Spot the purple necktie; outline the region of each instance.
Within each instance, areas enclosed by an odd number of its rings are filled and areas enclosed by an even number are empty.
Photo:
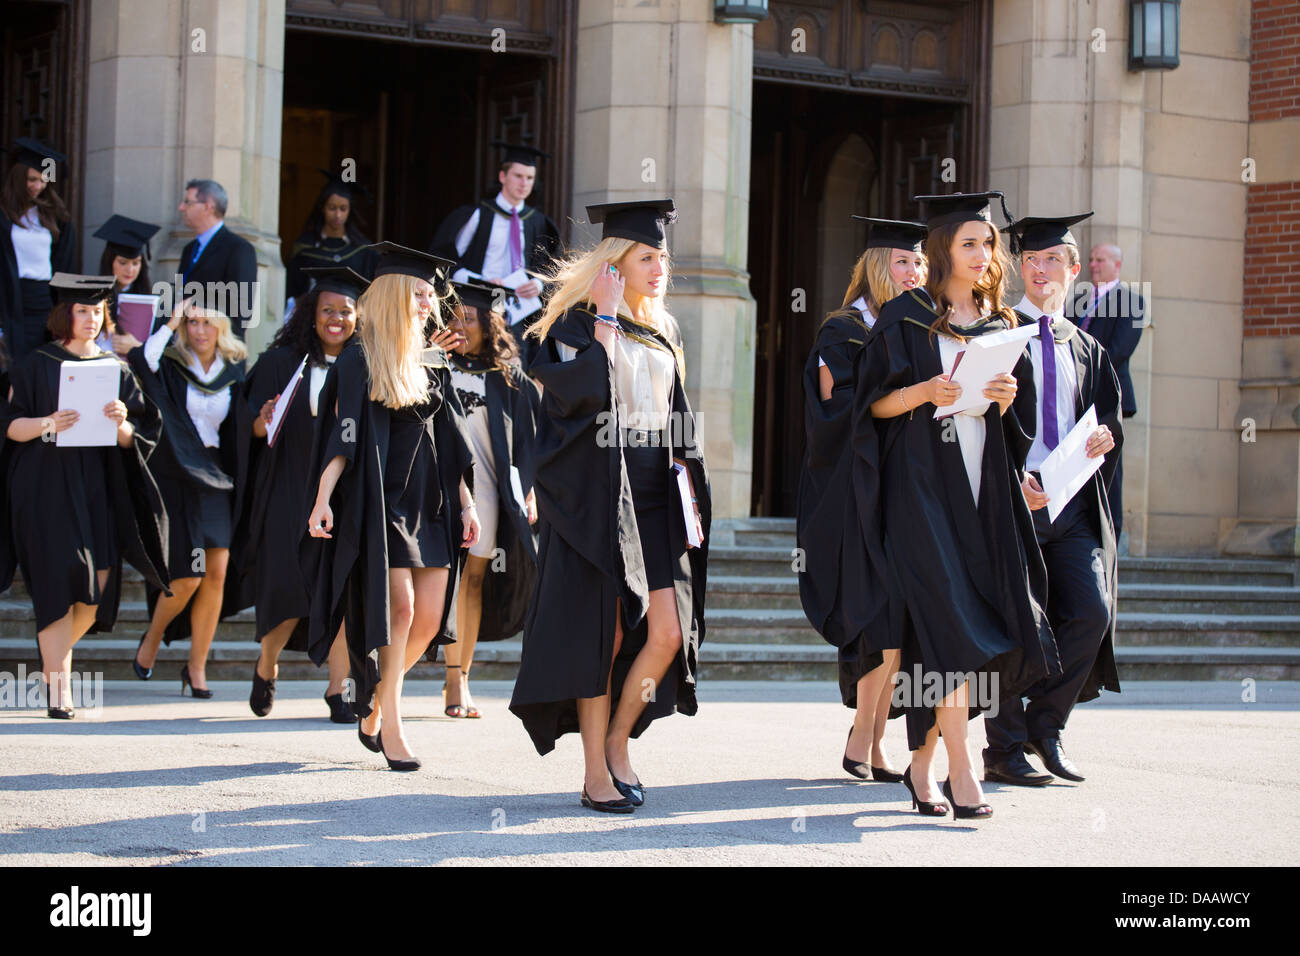
[[[1057,409],[1056,380],[1057,373],[1054,338],[1051,329],[1051,319],[1044,314],[1039,320],[1039,332],[1043,370],[1043,387],[1044,397],[1042,418],[1043,422],[1043,439],[1045,447],[1050,451],[1055,449],[1059,443]]]
[[[511,262],[511,271],[517,271],[522,265],[522,252],[520,238],[520,221],[516,210],[512,207],[509,243]]]

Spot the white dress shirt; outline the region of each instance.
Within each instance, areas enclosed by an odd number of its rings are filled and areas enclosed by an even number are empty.
[[[219,429],[229,412],[231,404],[231,389],[227,388],[215,393],[206,393],[187,382],[186,409],[205,447],[214,448],[219,447]],[[144,346],[144,353],[148,367],[156,373],[160,366],[160,360],[174,333],[165,323],[149,337]],[[213,382],[225,367],[224,359],[218,353],[209,369],[204,370],[197,357],[189,352],[188,369],[203,383]]]
[[[1075,407],[1078,388],[1078,376],[1072,352],[1068,344],[1053,341],[1056,361],[1056,405],[1058,442],[1076,425]],[[1033,368],[1035,392],[1038,397],[1036,404],[1036,435],[1026,458],[1026,470],[1037,471],[1050,453],[1043,440],[1043,380],[1042,343],[1036,335],[1028,341]],[[1025,296],[1014,308],[1036,322],[1044,313]],[[1064,321],[1063,308],[1050,316],[1054,324]]]
[[[485,277],[504,278],[509,276],[514,270],[511,264],[509,241],[510,219],[508,214],[512,211],[521,216],[525,205],[512,206],[502,192],[495,199],[496,205],[508,215],[494,215],[481,272],[476,273],[464,268],[457,269],[452,277],[454,281],[464,282],[469,278],[481,278]],[[480,206],[475,208],[469,219],[456,236],[455,245],[458,256],[463,256],[477,230],[483,210]],[[521,253],[521,268],[526,268],[527,249],[522,219],[519,223],[519,246]]]
[[[50,280],[53,275],[51,260],[52,252],[52,234],[40,222],[34,205],[15,223],[11,225],[11,239],[17,264],[19,279]]]
[[[309,392],[309,405],[311,417],[317,417],[318,411],[319,395],[325,382],[330,367],[336,360],[337,356],[325,355],[326,366],[310,365]]]
[[[621,333],[615,336],[615,350],[609,357],[614,366],[615,401],[620,427],[659,432],[668,425],[676,363],[675,357],[661,348],[648,346]],[[556,343],[562,361],[569,361],[577,356],[576,350],[562,343]]]

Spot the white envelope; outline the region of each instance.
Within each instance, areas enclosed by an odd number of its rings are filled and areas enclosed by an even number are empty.
[[[1049,518],[1053,523],[1069,502],[1104,463],[1105,455],[1089,458],[1086,453],[1088,439],[1098,428],[1095,406],[1090,406],[1076,424],[1044,461],[1039,470],[1044,491],[1049,498],[1048,509]]]

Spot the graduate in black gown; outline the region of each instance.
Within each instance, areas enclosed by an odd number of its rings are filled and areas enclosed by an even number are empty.
[[[7,495],[0,517],[0,591],[9,587],[17,564],[32,600],[48,698],[48,717],[67,719],[74,715],[69,678],[74,644],[88,631],[112,630],[117,615],[123,561],[132,564],[152,587],[166,587],[167,518],[148,463],[161,429],[161,418],[126,365],[95,345],[112,279],[55,274],[52,284],[59,299],[48,320],[53,341],[39,346],[12,369],[12,389],[0,402],[1,448]],[[59,408],[61,373],[65,366],[91,365],[108,368],[118,379],[117,397],[101,411],[116,426],[115,445],[61,446],[57,437],[79,423],[78,411]]]
[[[178,302],[170,321],[160,326],[143,345],[129,352],[128,361],[147,395],[160,409],[165,429],[152,463],[168,512],[170,532],[168,567],[172,583],[170,594],[147,588],[150,623],[137,648],[134,669],[139,679],[150,680],[160,644],[191,639],[189,659],[180,671],[181,693],[188,687],[195,698],[211,698],[206,679],[207,656],[219,621],[252,604],[251,595],[240,592],[241,577],[228,566],[246,486],[252,415],[241,398],[247,348],[232,332],[230,319],[219,311],[201,308],[189,299]]]
[[[430,252],[456,262],[457,268],[451,277],[456,281],[475,279],[508,286],[525,302],[545,294],[545,276],[549,276],[562,249],[558,230],[554,222],[539,209],[525,204],[534,189],[538,164],[549,155],[533,147],[494,140],[493,147],[503,149],[503,158],[497,174],[501,189],[495,197],[457,207],[440,224],[430,245]],[[527,367],[534,357],[536,339],[527,339],[524,333],[542,314],[541,306],[529,311],[516,300],[511,300],[509,323]]]
[[[538,519],[532,485],[527,485],[539,391],[519,366],[516,345],[505,324],[504,300],[510,289],[476,282],[455,282],[450,329],[463,335],[464,343],[449,353],[451,380],[464,413],[467,439],[474,457],[473,491],[480,524],[479,538],[465,555],[457,599],[457,641],[443,649],[448,674],[444,689],[444,710],[447,716],[473,718],[481,716],[470,695],[469,679],[476,642],[508,639],[519,633],[536,583],[536,548],[531,526]]]
[[[306,653],[308,645],[309,584],[299,564],[300,541],[313,498],[315,479],[311,459],[320,412],[318,399],[330,368],[353,337],[357,322],[357,300],[370,282],[347,267],[306,269],[314,281],[310,291],[296,299],[292,315],[247,375],[244,396],[253,414],[249,504],[239,538],[243,550],[238,569],[249,583],[255,602],[260,655],[254,669],[249,704],[256,716],[266,716],[273,708],[279,655],[285,648]],[[329,680],[324,697],[333,723],[356,723],[356,716],[342,697],[349,667],[346,643],[339,633],[328,652]],[[293,391],[284,417],[273,436],[268,435],[276,403],[293,381]]]
[[[866,621],[847,634],[844,622],[862,617],[842,604],[862,599],[866,545],[857,538],[856,500],[850,482],[852,466],[852,414],[857,360],[883,303],[925,282],[926,270],[922,246],[926,232],[924,224],[853,216],[871,225],[866,248],[856,263],[841,308],[829,314],[820,327],[803,375],[807,451],[800,479],[797,512],[797,542],[805,562],[799,576],[801,601],[813,627],[838,649],[840,687],[843,703],[856,710],[841,765],[854,777],[898,783],[903,776],[890,767],[883,743],[898,659],[897,639],[884,620]]]
[[[53,304],[49,282],[55,272],[78,273],[80,258],[76,230],[57,186],[66,172],[66,156],[34,138],[19,137],[12,151],[13,161],[0,186],[0,325],[11,359],[16,362],[47,340],[46,321]]]
[[[373,278],[377,255],[370,240],[363,232],[364,225],[357,207],[358,198],[370,195],[363,185],[343,180],[339,175],[322,169],[327,181],[318,196],[300,234],[293,244],[286,266],[286,295],[291,301],[306,293],[311,283],[311,276],[306,269],[341,266],[350,268],[367,280]]]
[[[1036,435],[1027,455],[1024,489],[1047,570],[1049,593],[1046,609],[1060,653],[1062,674],[1027,689],[1028,707],[1018,695],[1002,700],[997,715],[986,718],[985,778],[1015,785],[1041,786],[1051,781],[1051,775],[1037,773],[1024,757],[1025,750],[1036,752],[1052,775],[1080,783],[1084,777],[1062,749],[1061,735],[1074,703],[1098,697],[1101,689],[1120,690],[1113,649],[1116,609],[1117,538],[1108,492],[1122,443],[1120,380],[1105,350],[1093,337],[1070,322],[1063,314],[1070,287],[1082,265],[1071,227],[1092,215],[1088,214],[1057,218],[1025,217],[1016,222],[1025,295],[1014,309],[1022,324],[1037,324],[1040,334],[1029,345],[1038,402]],[[1091,406],[1099,423],[1086,442],[1089,458],[1104,457],[1101,467],[1052,520],[1038,475],[1043,463]]]
[[[945,815],[932,767],[940,730],[948,753],[949,779],[942,785],[957,817],[981,818],[991,814],[967,750],[967,719],[1060,669],[1045,613],[1046,577],[1020,481],[1025,456],[1033,435],[1034,393],[1027,355],[1023,353],[1014,372],[993,378],[981,392],[982,402],[962,413],[935,420],[935,408],[954,404],[962,389],[945,375],[969,339],[1016,327],[1014,315],[1001,304],[1006,258],[989,211],[989,199],[1001,192],[927,198],[927,289],[907,292],[886,304],[858,360],[854,416],[854,487],[864,542],[884,542],[871,561],[871,594],[881,596],[867,608],[870,615],[884,614],[899,633],[902,660],[894,701],[905,707],[912,761],[904,778],[921,813]]]
[[[664,225],[674,217],[672,199],[595,205],[586,209],[591,222],[604,224],[600,244],[559,271],[556,290],[542,319],[529,331],[541,344],[531,372],[543,389],[534,450],[534,485],[540,517],[538,586],[525,623],[522,658],[510,708],[522,720],[539,754],[549,753],[562,733],[581,732],[585,766],[581,804],[599,811],[628,813],[644,802],[646,790],[630,764],[627,744],[655,719],[676,712],[695,715],[698,653],[705,631],[706,556],[711,514],[708,478],[685,386],[681,334],[663,302],[669,274]],[[690,515],[698,546],[689,546],[685,513]],[[685,492],[672,468],[685,470]]]
[[[476,542],[479,526],[467,481],[472,471],[472,457],[463,435],[460,408],[450,381],[446,352],[462,341],[442,320],[436,287],[444,282],[448,261],[381,241],[376,277],[358,301],[359,329],[355,344],[341,352],[319,397],[321,417],[312,468],[319,478],[301,554],[311,589],[308,648],[313,660],[320,664],[344,620],[362,745],[385,756],[391,770],[419,769],[403,730],[401,700],[404,675],[431,647],[455,641],[449,618],[455,587],[458,549]],[[427,322],[436,330],[426,336]]]
[[[100,341],[101,347],[124,357],[134,348],[144,344],[133,335],[118,326],[119,312],[119,296],[125,293],[146,295],[152,293],[148,264],[149,242],[161,227],[155,224],[142,222],[120,214],[113,214],[92,236],[105,240],[99,266],[100,274],[114,276],[114,286],[109,297],[105,328]]]

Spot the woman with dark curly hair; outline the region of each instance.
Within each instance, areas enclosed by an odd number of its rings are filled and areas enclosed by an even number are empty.
[[[310,509],[311,455],[318,418],[318,397],[335,359],[351,341],[357,325],[356,301],[369,282],[347,266],[305,270],[316,281],[309,292],[295,302],[293,313],[248,375],[244,396],[256,418],[250,472],[254,476],[250,504],[240,536],[244,557],[241,567],[256,598],[257,636],[262,648],[254,671],[249,704],[256,716],[265,716],[272,710],[280,652],[285,649],[307,651],[309,592],[298,559],[303,520]],[[340,633],[333,641],[328,655],[329,681],[325,696],[332,722],[352,724],[357,720],[342,695],[349,668],[347,650]],[[294,388],[286,410],[274,433],[269,432],[276,403],[288,387]]]
[[[328,179],[318,196],[299,236],[294,242],[286,268],[286,296],[292,301],[309,291],[311,276],[307,270],[314,268],[349,267],[367,281],[373,278],[377,257],[362,229],[364,224],[355,206],[357,195],[366,193],[363,186],[345,181],[340,177],[325,170],[320,170]]]
[[[461,334],[465,340],[449,354],[451,382],[465,412],[466,433],[474,458],[474,495],[481,528],[478,541],[467,551],[457,598],[458,642],[444,646],[447,673],[444,704],[446,716],[473,718],[481,716],[469,693],[469,676],[476,642],[508,639],[520,631],[535,582],[536,550],[530,526],[538,519],[528,469],[539,395],[536,385],[520,369],[516,343],[506,324],[505,298],[514,293],[504,286],[477,282],[455,282],[450,329]]]

